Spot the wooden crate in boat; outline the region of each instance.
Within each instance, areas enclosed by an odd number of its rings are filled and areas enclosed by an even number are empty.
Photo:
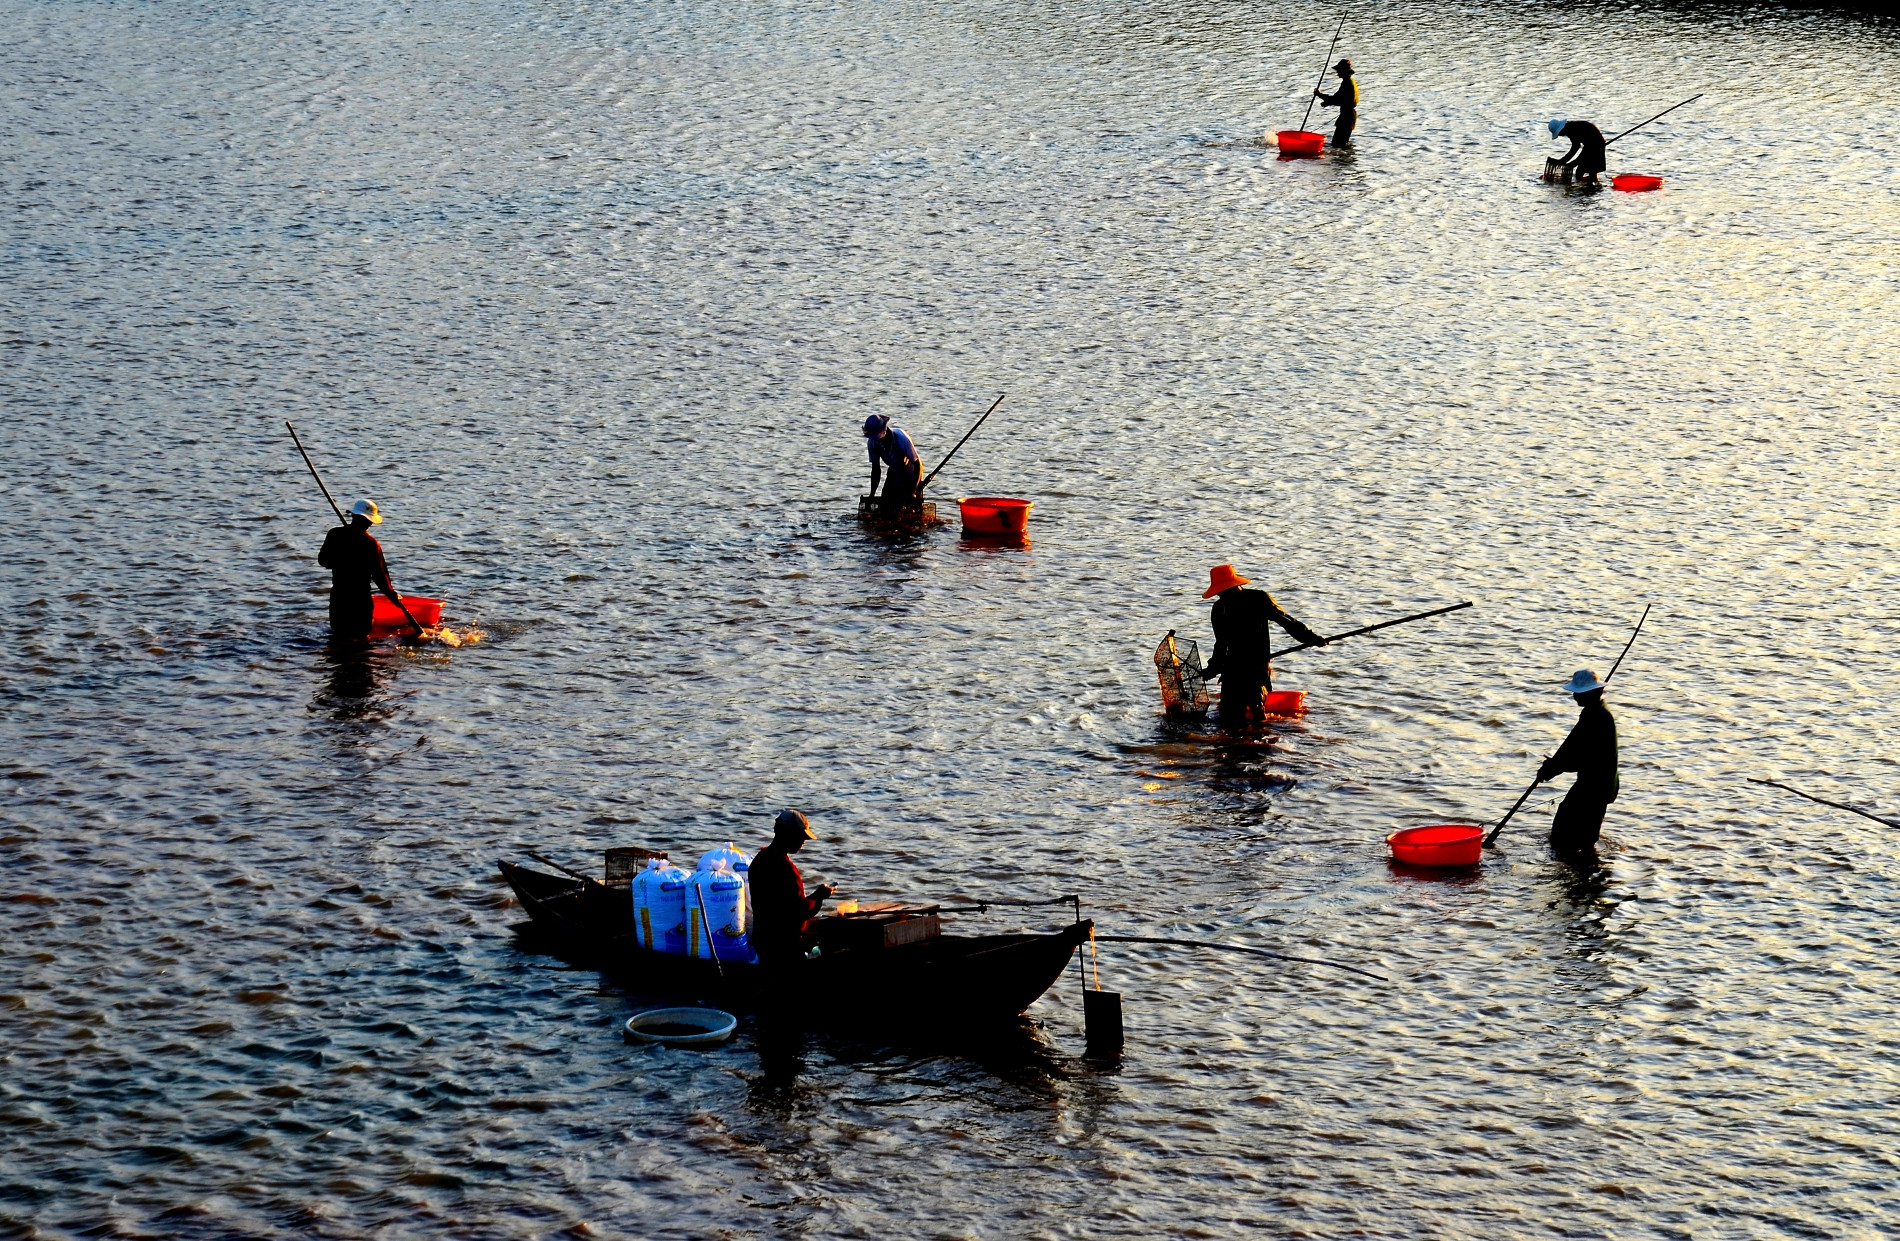
[[[937,906],[910,906],[889,902],[863,904],[856,912],[821,917],[813,921],[812,928],[824,952],[880,950],[924,942],[941,936],[941,924]]]

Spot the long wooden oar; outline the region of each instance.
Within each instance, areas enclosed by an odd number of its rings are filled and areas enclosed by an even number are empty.
[[[1681,107],[1700,99],[1704,95],[1701,93],[1673,106],[1606,141],[1606,146],[1635,131],[1642,128]]]
[[[956,453],[981,426],[1002,402],[1006,394],[1000,394],[994,403],[958,442],[940,464],[918,485],[918,496],[922,495],[924,489],[949,462]]]
[[[1245,946],[1206,941],[1168,938],[1108,935],[1098,935],[1094,937],[1098,942],[1151,944],[1174,947],[1188,947],[1242,953],[1272,959],[1324,966],[1357,974],[1383,982],[1392,981],[1389,977],[1370,971],[1330,961],[1278,953]]]
[[[1325,60],[1322,64],[1313,94],[1308,98],[1306,111],[1300,126],[1301,131],[1305,131],[1317,94],[1323,85],[1325,73],[1330,66],[1332,55],[1343,29],[1343,24],[1346,16],[1343,12]]]
[[[1327,639],[1328,644],[1335,643],[1347,638],[1359,636],[1401,624],[1454,612],[1474,606],[1469,600],[1457,604],[1364,627],[1336,635]],[[1319,643],[1303,643],[1283,650],[1272,652],[1271,657],[1276,659],[1289,654],[1316,647]]]
[[[1534,778],[1532,782],[1511,809],[1485,838],[1483,842],[1485,847],[1490,847],[1507,824],[1532,793],[1540,782]],[[1646,605],[1645,610],[1625,647],[1613,665],[1611,671],[1604,679],[1603,685],[1607,686],[1618,670],[1623,659],[1628,653],[1641,630],[1653,605]]]
[[[1774,787],[1794,794],[1814,802],[1853,813],[1891,827],[1900,828],[1900,822],[1879,816],[1845,803],[1833,801],[1813,795],[1772,780],[1749,777],[1748,782]]]
[[[349,523],[332,497],[315,467],[290,421],[286,419],[286,426],[307,467],[338,518],[340,525],[347,527]],[[400,597],[400,593],[396,592],[395,602],[405,616],[415,628],[418,638],[427,631],[410,612]]]
[[[286,426],[294,442],[308,469],[339,520],[339,524],[345,526],[349,524],[331,495],[311,460],[291,422],[286,419]]]

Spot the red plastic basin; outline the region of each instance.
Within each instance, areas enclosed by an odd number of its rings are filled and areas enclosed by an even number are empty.
[[[965,497],[958,500],[964,531],[968,533],[995,535],[1021,535],[1025,530],[1032,502],[1020,499],[996,497]]]
[[[1276,136],[1277,144],[1282,155],[1304,157],[1318,156],[1322,153],[1324,144],[1324,135],[1318,132],[1308,131],[1277,131]]]
[[[1618,174],[1612,178],[1612,188],[1621,191],[1646,191],[1659,189],[1663,183],[1663,178],[1658,176],[1627,174]]]
[[[393,631],[411,628],[408,620],[397,606],[379,593],[373,596],[372,631]],[[405,595],[401,598],[417,622],[431,629],[438,625],[444,604],[441,599]]]
[[[1306,691],[1276,691],[1263,694],[1262,707],[1265,714],[1271,716],[1295,716],[1305,713]]]
[[[1423,866],[1448,867],[1472,866],[1480,862],[1484,831],[1481,826],[1465,824],[1442,824],[1403,829],[1388,836],[1387,840],[1395,859],[1401,862]]]

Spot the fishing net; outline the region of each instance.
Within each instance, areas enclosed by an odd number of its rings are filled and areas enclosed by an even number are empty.
[[[1205,713],[1209,708],[1210,701],[1197,644],[1192,641],[1180,642],[1172,629],[1156,648],[1154,658],[1165,711],[1169,714]]]

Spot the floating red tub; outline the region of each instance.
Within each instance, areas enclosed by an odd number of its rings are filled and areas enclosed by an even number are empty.
[[[1033,502],[1020,499],[996,497],[965,497],[958,500],[964,531],[969,534],[992,535],[1022,535],[1025,531],[1030,508]]]
[[[1646,191],[1659,189],[1663,183],[1663,178],[1659,176],[1628,174],[1618,174],[1612,178],[1612,188],[1621,191]]]
[[[1306,691],[1276,691],[1263,694],[1262,706],[1264,714],[1271,716],[1295,716],[1305,713]]]
[[[1309,157],[1321,155],[1325,139],[1322,133],[1310,131],[1278,131],[1275,136],[1281,155],[1292,157]]]
[[[1464,824],[1441,824],[1404,829],[1387,836],[1395,860],[1415,865],[1439,867],[1459,867],[1477,865],[1480,861],[1484,831],[1481,826]]]
[[[379,593],[373,596],[372,631],[392,632],[412,628],[402,610]],[[429,629],[438,625],[444,604],[441,599],[405,595],[401,598],[417,622]]]

